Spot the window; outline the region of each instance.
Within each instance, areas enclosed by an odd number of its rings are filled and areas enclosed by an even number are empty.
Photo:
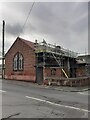
[[[51,70],[51,75],[56,75],[56,69],[55,68]]]
[[[14,62],[13,60],[14,64],[14,70],[17,70],[18,68],[18,54],[16,54],[14,58]]]
[[[18,52],[19,53],[15,54],[13,61],[13,69],[14,71],[18,71],[23,70],[23,55],[22,54]]]
[[[23,70],[23,58],[22,54],[19,54],[19,56],[18,63],[19,61],[18,66],[19,70]]]

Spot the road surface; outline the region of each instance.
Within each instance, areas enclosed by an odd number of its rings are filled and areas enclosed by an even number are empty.
[[[42,86],[31,83],[24,83],[20,82],[17,84],[18,82],[19,81],[17,81],[13,83],[13,81],[10,81],[4,80],[3,83],[0,78],[0,84],[2,83],[2,88],[0,91],[0,95],[2,95],[2,117],[5,118],[88,118],[88,112],[89,114],[88,105],[88,91],[80,92],[67,92],[51,89],[50,90],[48,86]]]

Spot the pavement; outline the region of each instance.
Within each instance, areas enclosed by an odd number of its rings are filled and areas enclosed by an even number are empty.
[[[4,78],[3,82],[6,81],[4,82],[15,84],[17,85],[30,87],[30,86],[44,88],[54,90],[66,92],[80,92],[89,91],[90,90],[90,86],[86,86],[76,87],[62,86],[54,86],[50,85],[52,86],[46,85],[39,85],[36,83],[23,81],[15,80],[11,81],[13,80],[5,80]],[[1,79],[0,78],[0,80],[1,80]]]

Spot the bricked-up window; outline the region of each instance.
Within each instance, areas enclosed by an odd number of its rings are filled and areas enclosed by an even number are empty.
[[[13,69],[14,71],[18,71],[23,70],[23,55],[22,54],[18,52],[19,53],[15,54],[13,61]]]

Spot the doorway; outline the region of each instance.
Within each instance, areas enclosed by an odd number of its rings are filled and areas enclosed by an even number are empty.
[[[43,84],[43,67],[36,67],[36,82],[39,84]]]

